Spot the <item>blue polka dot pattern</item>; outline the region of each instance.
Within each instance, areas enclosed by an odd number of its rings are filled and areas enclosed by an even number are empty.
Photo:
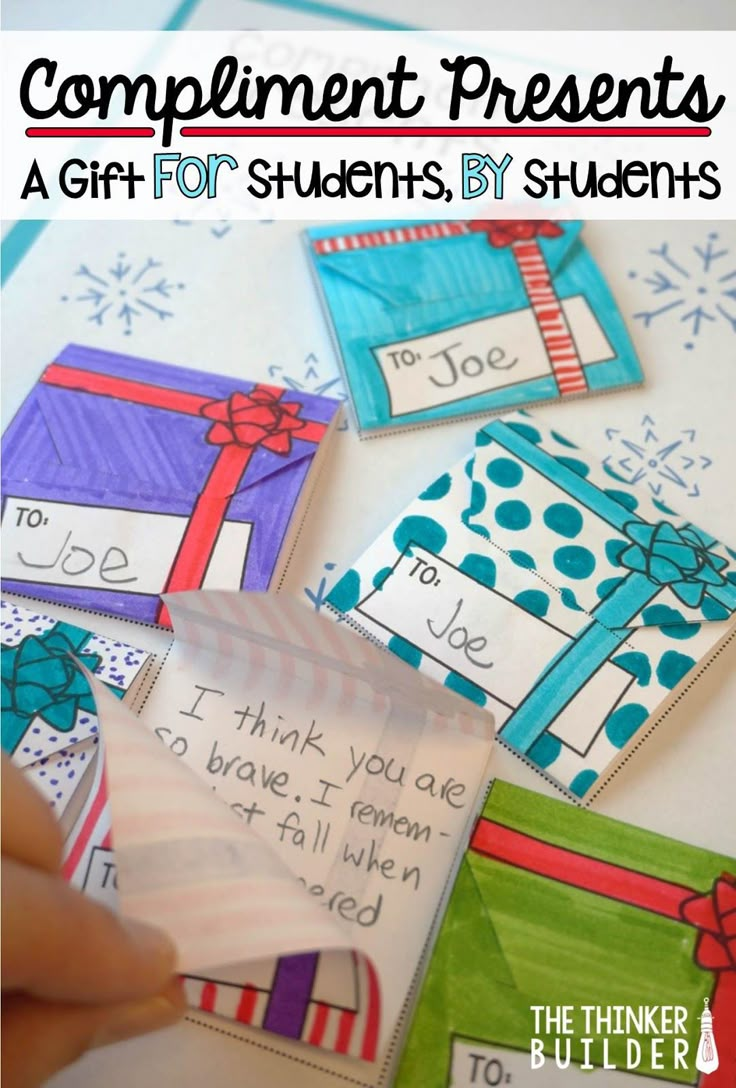
[[[398,636],[392,636],[388,643],[388,649],[414,668],[418,669],[422,660],[422,653],[417,647]]]
[[[339,610],[345,612],[349,611],[356,606],[360,598],[360,578],[358,572],[352,569],[347,571],[333,588],[328,597],[329,603]]]
[[[686,640],[696,635],[700,629],[700,625],[687,623],[682,613],[678,610],[663,604],[655,604],[643,609],[642,617],[646,625],[658,626],[662,634],[677,640]]]
[[[450,490],[452,481],[451,473],[446,473],[440,477],[426,488],[419,496],[420,500],[429,501],[435,501],[445,497]]]
[[[605,542],[605,553],[608,560],[613,566],[620,566],[619,559],[623,551],[629,546],[627,541],[616,539],[612,539]]]
[[[386,580],[393,572],[393,567],[387,566],[380,569],[373,577],[373,585],[375,589],[381,589]]]
[[[516,595],[513,601],[526,611],[542,618],[547,614],[550,604],[550,600],[548,594],[540,590],[525,590]]]
[[[652,672],[651,664],[648,655],[642,652],[636,651],[629,651],[612,658],[612,662],[632,673],[637,679],[639,686],[648,686],[651,680]]]
[[[577,774],[571,783],[569,789],[576,796],[581,798],[587,793],[598,778],[598,774],[591,770],[584,770]]]
[[[656,670],[657,678],[661,685],[671,690],[678,685],[686,675],[696,664],[693,658],[673,650],[667,650],[662,656]]]
[[[620,577],[615,577],[613,578],[605,579],[597,586],[596,591],[597,594],[601,600],[608,596],[611,593],[625,580]]]
[[[459,566],[460,571],[470,576],[489,588],[494,588],[496,580],[496,565],[492,558],[482,555],[473,553],[469,553],[464,557]]]
[[[556,456],[555,459],[559,463],[573,472],[582,477],[587,477],[590,471],[589,466],[578,459],[564,456]]]
[[[724,620],[729,618],[730,614],[729,610],[724,606],[718,602],[706,596],[703,600],[701,608],[704,616],[707,620],[712,621]]]
[[[499,504],[495,510],[495,519],[499,526],[510,531],[520,531],[528,528],[531,522],[531,513],[527,504],[519,500],[508,500]]]
[[[468,699],[480,707],[485,706],[487,698],[486,693],[480,688],[465,678],[454,672],[450,672],[446,678],[444,683],[447,688]]]
[[[638,506],[638,501],[635,496],[629,493],[614,489],[604,489],[604,493],[611,499],[623,506],[630,511],[635,511]]]
[[[523,478],[523,469],[519,462],[506,457],[498,457],[489,462],[486,469],[486,473],[489,479],[498,486],[505,488],[517,487]]]
[[[577,602],[574,592],[568,587],[563,587],[560,592],[561,600],[565,606],[572,610],[581,612],[585,610]]]
[[[519,435],[535,445],[541,443],[541,437],[538,431],[530,425],[514,421],[504,424]]]
[[[547,768],[557,759],[561,751],[562,745],[558,738],[547,732],[543,732],[540,736],[529,749],[527,753],[528,757],[536,764],[542,768]]]
[[[515,564],[524,568],[535,570],[536,566],[535,559],[524,551],[515,549],[508,552],[509,556]]]
[[[578,580],[582,580],[589,577],[595,569],[596,561],[592,552],[586,548],[576,545],[570,545],[559,548],[554,552],[553,561],[556,568],[562,575]]]
[[[485,488],[479,481],[473,481],[471,485],[471,496],[469,506],[462,512],[461,519],[466,526],[488,539],[490,534],[484,526],[474,526],[470,525],[470,519],[478,514],[484,509],[486,502],[486,493]]]
[[[555,440],[560,444],[566,447],[573,449],[579,449],[573,442],[562,435],[558,432],[552,430],[550,433]]]
[[[393,538],[395,546],[399,552],[404,552],[408,545],[412,542],[436,554],[442,551],[447,541],[447,533],[444,527],[434,519],[422,516],[411,515],[403,518],[395,530]]]
[[[577,507],[565,502],[551,504],[544,512],[543,519],[546,526],[556,533],[568,539],[573,539],[579,534],[583,526],[583,518]]]
[[[640,704],[634,703],[627,703],[614,710],[605,722],[605,733],[611,743],[617,748],[623,748],[647,719],[649,715],[647,708]]]

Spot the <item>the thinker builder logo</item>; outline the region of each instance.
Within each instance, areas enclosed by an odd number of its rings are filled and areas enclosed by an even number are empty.
[[[688,1034],[688,1010],[683,1006],[532,1006],[535,1036],[530,1041],[531,1070],[553,1066],[560,1070],[576,1066],[582,1071],[597,1069],[639,1071],[647,1075],[658,1071],[695,1069],[706,1076],[718,1069],[719,1061],[714,1032],[714,1020],[707,997],[701,1019],[701,1031],[696,1053],[691,1055]],[[619,1060],[613,1060],[614,1050]],[[583,1060],[579,1061],[581,1049]]]

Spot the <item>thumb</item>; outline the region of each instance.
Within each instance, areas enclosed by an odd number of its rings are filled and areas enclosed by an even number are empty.
[[[74,1061],[91,1048],[116,1042],[174,1024],[183,1016],[186,1006],[183,991],[178,979],[172,979],[168,986],[157,995],[138,1001],[95,1006],[87,1005],[47,1003],[24,995],[4,995],[2,1011],[2,1071],[5,1088],[36,1088],[56,1072]]]

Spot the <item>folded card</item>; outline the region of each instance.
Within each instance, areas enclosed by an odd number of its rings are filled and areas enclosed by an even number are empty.
[[[340,403],[332,399],[71,345],[46,369],[3,436],[3,584],[7,589],[148,622],[168,623],[160,592],[199,588],[264,590],[283,576],[299,532]]]
[[[2,666],[2,747],[48,802],[64,831],[63,873],[71,883],[86,890],[92,896],[109,902],[114,895],[114,884],[108,862],[110,858],[110,816],[104,781],[104,762],[99,751],[99,723],[89,682],[73,661],[74,656],[118,698],[135,694],[150,655],[118,641],[0,600],[0,662]]]
[[[403,1030],[421,965],[427,954],[488,781],[493,731],[492,717],[285,595],[194,592],[167,596],[176,636],[152,680],[141,686],[133,702],[141,720],[98,685],[95,693],[105,749],[114,850],[104,857],[109,880],[125,913],[168,929],[176,941],[190,1001],[202,1023],[211,1015],[228,1018],[227,1032],[263,1047],[262,1028],[271,1032],[268,1049],[303,1063],[305,1043],[321,1049],[307,1056],[312,1068],[346,1074],[345,1060],[357,1058],[356,1084],[386,1076],[396,1059],[395,1040]]]
[[[722,640],[733,628],[736,605],[736,554],[644,491],[624,482],[608,467],[521,411],[493,422],[477,433],[474,453],[432,483],[374,543],[332,589],[327,603],[365,634],[384,643],[405,660],[494,713],[500,739],[579,798],[590,794],[611,764],[664,717],[668,702],[691,689]]]
[[[482,220],[465,222],[353,224],[311,228],[306,234],[308,250],[342,364],[359,428],[366,431],[412,425],[641,383],[642,372],[624,323],[599,268],[582,242],[580,222]]]
[[[594,1084],[612,1088],[656,1083],[731,1088],[736,1080],[736,859],[693,847],[497,781],[492,788],[465,855],[430,963],[396,1082],[396,1088],[470,1088],[477,1085],[542,1084],[547,1088]]]

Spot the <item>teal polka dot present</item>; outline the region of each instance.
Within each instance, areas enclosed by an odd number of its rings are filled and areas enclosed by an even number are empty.
[[[736,564],[734,554],[705,530],[661,508],[647,493],[623,481],[614,488],[601,460],[521,411],[490,422],[476,435],[475,452],[427,486],[333,588],[328,603],[370,637],[384,643],[406,661],[495,715],[499,740],[577,799],[589,799],[661,719],[669,703],[694,685],[733,626],[736,607]]]

